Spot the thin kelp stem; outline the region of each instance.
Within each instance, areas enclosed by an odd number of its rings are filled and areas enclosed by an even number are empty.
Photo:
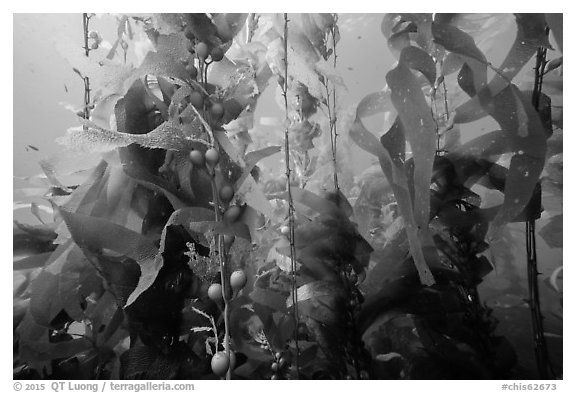
[[[330,91],[327,83],[325,80],[325,87],[327,98],[327,108],[329,120],[330,136],[332,158],[333,168],[333,175],[335,192],[339,190],[337,170],[336,151],[336,140],[335,129],[334,131],[336,120],[334,115],[335,111],[335,106],[334,102],[335,98],[334,96],[331,100]]]
[[[337,139],[338,135],[337,130],[336,101],[336,86],[332,83],[332,98],[330,98],[330,93],[328,87],[328,82],[326,78],[324,81],[327,95],[327,104],[329,120],[331,147],[333,166],[333,171],[334,187],[336,192],[339,192],[337,157]],[[337,53],[336,48],[337,44],[336,39],[336,34],[338,15],[334,13],[333,18],[333,23],[330,30],[330,35],[332,40],[333,62],[334,69],[336,69],[337,63]]]
[[[338,130],[336,127],[338,119],[336,115],[336,87],[334,84],[332,87],[332,115],[330,118],[330,140],[332,144],[332,162],[334,166],[334,188],[337,193],[340,189],[338,182],[338,164],[336,161],[336,156],[338,144]],[[336,52],[336,28],[338,21],[338,14],[334,14],[334,22],[330,30],[330,34],[332,37],[332,54],[334,57],[334,69],[336,69],[336,62],[338,55]]]
[[[544,334],[543,317],[541,313],[539,291],[538,274],[537,253],[535,229],[535,219],[531,217],[526,223],[526,242],[527,264],[529,295],[529,303],[531,314],[531,322],[533,341],[537,365],[540,376],[544,379],[555,378],[555,374],[550,360],[546,341]],[[532,104],[537,111],[539,111],[540,101],[547,51],[545,47],[540,47],[537,52],[536,60],[534,86],[532,97]]]
[[[220,268],[220,274],[222,290],[222,296],[224,303],[223,318],[224,316],[224,337],[223,341],[224,351],[230,360],[230,327],[229,314],[230,310],[229,301],[230,299],[228,295],[232,293],[230,282],[230,273],[228,264],[227,253],[225,249],[223,236],[219,233],[215,233],[215,240],[218,256],[217,256]],[[222,222],[222,217],[220,207],[221,205],[215,177],[216,175],[216,166],[208,168],[211,181],[212,195],[215,222]],[[210,142],[213,149],[217,149],[218,146],[211,127],[200,114],[192,104],[192,107],[196,114],[201,120],[209,136]],[[201,85],[205,88],[207,87],[208,79],[207,73],[209,64],[198,56],[199,66],[201,78]],[[230,380],[232,376],[232,369],[229,367],[226,374],[226,379]],[[206,102],[204,102],[204,109],[203,114],[207,115],[206,106]]]
[[[223,343],[225,352],[230,359],[230,347],[229,343],[230,339],[229,324],[229,301],[228,294],[231,293],[231,289],[229,279],[230,275],[228,269],[227,257],[224,250],[223,236],[219,234],[215,234],[215,242],[217,246],[218,257],[220,268],[220,274],[222,289],[222,295],[224,302],[224,312],[223,310],[225,331]],[[211,182],[214,208],[214,216],[216,222],[220,222],[222,219],[220,211],[220,206],[217,185],[216,185],[214,169],[210,169]],[[231,368],[229,368],[226,375],[227,380],[231,380]]]
[[[287,97],[288,85],[288,16],[285,12],[284,17],[284,77],[282,91],[284,100],[286,125],[284,138],[285,148],[285,158],[287,185],[288,211],[289,237],[291,265],[291,293],[293,305],[294,329],[295,355],[294,362],[297,378],[299,378],[299,355],[298,332],[299,321],[297,292],[296,279],[296,253],[294,239],[295,239],[294,222],[294,205],[292,197],[290,179],[291,179],[290,156],[289,135],[290,121],[288,109],[288,99]]]
[[[90,99],[91,101],[90,92],[90,84],[89,77],[85,76],[82,77],[84,84],[84,118],[89,120],[90,114]],[[88,13],[83,13],[83,28],[84,44],[85,56],[89,58],[90,49],[88,45],[89,33],[89,25],[90,17]],[[84,125],[84,130],[88,126]]]

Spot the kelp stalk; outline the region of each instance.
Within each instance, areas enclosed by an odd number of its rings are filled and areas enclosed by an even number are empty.
[[[83,75],[82,77],[84,84],[84,118],[89,120],[90,114],[90,107],[89,109],[90,101],[90,84],[89,77]],[[83,13],[83,28],[84,44],[85,56],[89,58],[90,47],[88,46],[89,32],[89,23],[91,16],[87,13]],[[85,124],[84,126],[85,130],[87,127]]]
[[[288,99],[287,97],[288,85],[288,16],[285,12],[284,17],[284,31],[283,35],[284,49],[284,75],[283,79],[282,92],[284,100],[285,118],[285,133],[284,137],[285,151],[286,178],[287,184],[288,212],[289,237],[291,265],[291,293],[293,305],[294,329],[295,355],[294,362],[297,378],[299,378],[299,355],[298,332],[299,319],[296,280],[296,253],[294,239],[295,239],[294,222],[294,214],[295,210],[291,190],[291,186],[290,181],[291,177],[289,137],[290,121],[288,109]]]
[[[543,318],[540,306],[538,275],[537,253],[535,229],[535,219],[531,216],[526,222],[526,239],[527,267],[529,294],[529,305],[531,313],[531,322],[533,342],[538,370],[541,378],[546,379],[555,378],[555,374],[550,360],[546,340],[544,334]],[[540,47],[537,52],[536,59],[534,87],[532,97],[532,104],[538,112],[539,111],[541,90],[546,62],[546,57],[547,51],[545,47]]]
[[[336,192],[339,192],[337,158],[337,136],[338,138],[337,129],[336,102],[336,86],[333,84],[332,99],[330,102],[330,95],[328,89],[328,81],[325,79],[324,81],[327,93],[327,104],[329,117],[330,127],[331,150],[332,154],[334,186]],[[334,70],[337,64],[336,39],[337,14],[333,14],[333,23],[330,29],[330,35],[332,39],[333,61]]]

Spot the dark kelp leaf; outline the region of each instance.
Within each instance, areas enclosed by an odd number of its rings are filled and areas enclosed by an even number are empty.
[[[335,205],[339,207],[342,211],[345,216],[349,218],[354,214],[353,208],[349,201],[340,189],[336,192],[328,192],[323,195],[325,199],[329,200],[335,203]]]
[[[327,51],[325,39],[327,33],[315,22],[314,14],[304,13],[301,16],[302,28],[305,34],[312,44],[326,60],[327,57]]]
[[[368,130],[364,126],[361,120],[360,116],[357,116],[355,121],[350,130],[350,136],[353,141],[361,148],[371,154],[379,158],[383,159],[391,165],[392,161],[388,153],[382,146],[379,142],[377,138]]]
[[[543,158],[546,153],[546,141],[548,136],[545,130],[540,117],[532,105],[531,100],[531,92],[521,92],[516,86],[511,84],[498,95],[494,97],[493,107],[488,107],[485,109],[490,109],[490,113],[499,124],[509,140],[509,143],[516,149],[519,154],[525,153],[535,157]]]
[[[485,56],[475,44],[473,38],[457,28],[451,25],[446,25],[435,23],[433,30],[439,34],[439,43],[444,42],[447,46],[442,45],[448,50],[459,55],[464,62],[463,66],[458,77],[458,83],[466,93],[473,96],[480,92],[483,94],[482,98],[489,92],[484,90],[487,84],[487,62]],[[443,31],[445,25],[448,31]]]
[[[273,217],[273,210],[271,205],[264,193],[262,183],[257,183],[252,175],[250,175],[240,184],[235,185],[236,190],[235,195],[236,200],[246,204],[261,213],[266,217]]]
[[[560,215],[553,216],[542,228],[539,232],[539,234],[545,241],[549,247],[558,248],[563,248],[563,214],[558,214]]]
[[[25,360],[34,368],[40,372],[45,369],[47,373],[51,373],[51,365],[50,360],[57,359],[68,358],[93,347],[93,344],[87,338],[82,338],[54,343],[48,341],[48,332],[45,327],[38,325],[35,321],[30,312],[28,311],[18,329],[20,338],[19,345],[19,354],[21,359]]]
[[[226,235],[230,235],[242,238],[248,240],[246,241],[251,241],[251,236],[250,231],[247,225],[241,222],[230,223],[218,222],[214,224],[213,229],[215,233]]]
[[[339,229],[334,225],[326,225],[322,220],[318,219],[299,225],[295,229],[295,234],[294,243],[296,250],[307,247],[311,244],[322,238],[331,236],[333,231]]]
[[[263,159],[268,157],[281,151],[281,146],[269,146],[259,150],[253,151],[246,154],[243,160],[245,162],[245,166],[242,170],[242,174],[240,178],[236,183],[240,185],[250,176],[252,171],[258,162]]]
[[[477,95],[472,98],[459,106],[455,109],[454,122],[456,124],[463,124],[472,122],[483,118],[488,115],[482,106],[479,101],[479,97]]]
[[[103,179],[109,164],[105,160],[101,160],[99,164],[93,169],[88,179],[73,191],[69,199],[61,206],[67,210],[83,214],[89,214],[95,202],[96,196],[99,195],[106,183]]]
[[[55,271],[54,273],[43,269],[31,284],[31,293],[30,312],[36,323],[47,328],[51,326],[51,321],[63,310],[64,306],[61,302],[59,295],[59,272],[66,263],[68,256],[74,245],[72,241],[68,241],[66,244],[60,245],[58,249],[54,252],[54,257],[50,258],[48,266],[52,266]]]
[[[471,153],[476,152],[484,156],[490,153],[496,154],[509,151],[514,153],[506,179],[505,196],[505,202],[496,219],[499,224],[513,219],[520,214],[532,196],[532,192],[539,178],[544,165],[547,135],[539,115],[532,106],[530,92],[520,92],[516,86],[510,84],[496,95],[490,103],[484,103],[484,108],[499,124],[502,129],[502,135],[497,135],[498,131],[487,134],[462,147],[462,153],[466,152]],[[479,149],[487,149],[480,152]]]
[[[218,142],[219,146],[223,149],[233,162],[243,167],[245,166],[244,158],[232,143],[228,137],[225,132],[219,131],[214,132],[214,137]]]
[[[178,192],[173,185],[163,178],[162,177],[153,175],[138,165],[126,165],[124,167],[125,173],[139,184],[147,188],[162,194],[170,201],[170,203],[175,210],[186,207],[189,204],[184,195]]]
[[[180,81],[190,81],[190,77],[185,68],[179,60],[180,58],[184,58],[188,55],[187,48],[187,41],[184,36],[178,34],[162,35],[156,37],[156,51],[151,51],[147,54],[139,67],[135,69],[126,77],[121,82],[122,88],[117,91],[118,94],[124,95],[129,87],[137,80],[148,75],[153,75],[157,77],[165,77],[174,78]]]
[[[312,253],[307,250],[297,252],[298,265],[298,274],[307,279],[330,281],[337,282],[340,277],[333,262],[334,254],[329,254],[331,249],[330,245],[334,243],[324,240],[321,245],[322,249],[312,249]],[[287,247],[282,249],[278,249],[279,254],[285,257],[284,261],[277,259],[277,265],[280,266],[280,262],[285,263],[290,261],[289,256],[289,248]],[[291,266],[289,266],[287,270],[291,273]],[[317,255],[323,253],[326,255]]]
[[[388,47],[393,55],[398,58],[403,50],[411,46],[410,36],[408,31],[403,31],[394,34],[388,39],[387,43]]]
[[[341,233],[326,236],[319,238],[314,241],[300,247],[297,251],[297,257],[303,264],[308,265],[307,260],[312,261],[325,261],[332,265],[333,269],[338,265],[333,261],[337,261],[339,257],[352,263],[354,248],[356,239],[344,232],[339,232]]]
[[[290,27],[290,33],[288,36],[288,46],[294,51],[294,55],[298,56],[305,62],[309,65],[312,66],[320,60],[320,56],[318,54],[314,45],[308,38],[304,32],[298,24],[292,23]],[[301,81],[304,79],[296,78],[296,79]],[[290,57],[288,60],[290,61]]]
[[[432,45],[433,41],[433,37],[431,29],[433,20],[431,13],[419,13],[417,14],[411,14],[413,18],[412,20],[417,24],[417,32],[416,41],[419,46],[429,53],[432,53],[433,48]]]
[[[414,180],[415,195],[414,214],[417,226],[423,227],[428,225],[429,215],[429,188],[436,146],[435,124],[419,84],[416,78],[409,69],[400,63],[397,67],[389,72],[386,77],[387,83],[392,91],[391,97],[412,149],[415,163]]]
[[[275,324],[275,328],[270,330],[268,334],[269,340],[273,347],[281,348],[294,337],[294,332],[295,322],[293,316],[286,313],[276,312],[272,316]]]
[[[131,210],[131,205],[134,189],[136,185],[135,181],[127,176],[120,165],[109,165],[107,172],[107,180],[105,197],[101,204],[97,203],[90,215],[109,219],[119,225],[124,225]]]
[[[437,14],[434,15],[435,22],[453,25],[465,32],[473,38],[477,45],[484,53],[488,59],[498,53],[498,47],[500,47],[502,38],[509,30],[511,26],[515,23],[513,14],[497,13],[469,13],[447,14]]]
[[[396,166],[400,167],[404,164],[405,160],[406,142],[404,129],[401,122],[399,117],[397,116],[395,121],[392,126],[380,139],[382,146],[388,151],[390,156],[392,160]]]
[[[129,349],[122,354],[120,360],[121,364],[120,369],[120,374],[121,378],[132,379],[142,378],[142,376],[147,375],[159,355],[154,348],[146,346],[138,346]]]
[[[401,22],[401,14],[391,13],[386,13],[382,20],[381,27],[381,31],[385,38],[389,39],[395,31],[395,27]]]
[[[253,243],[260,243],[263,236],[266,237],[265,232],[263,227],[265,222],[265,219],[262,214],[252,207],[247,205],[243,209],[242,214],[237,222],[244,224],[248,229],[250,238]]]
[[[548,26],[546,19],[546,14],[532,13],[519,13],[514,14],[518,28],[517,32],[517,36],[514,42],[513,47],[518,44],[531,47],[536,50],[541,46],[552,49],[548,40],[546,29]],[[509,64],[506,59],[501,67],[504,72],[510,72],[511,74],[505,74],[509,78],[516,74],[520,71],[518,70],[512,75],[513,70],[505,70]],[[511,62],[513,56],[508,55],[507,58]]]
[[[114,345],[112,338],[117,335],[118,330],[122,329],[122,323],[124,320],[124,310],[118,305],[114,296],[111,292],[107,291],[96,301],[88,303],[85,312],[86,316],[91,320],[96,330],[101,331],[97,338],[97,344],[100,345],[110,344]]]
[[[55,233],[48,239],[33,235],[26,231],[22,231],[18,228],[14,227],[13,240],[13,258],[19,258],[51,251],[55,248],[55,244],[61,243],[60,239],[57,239]],[[59,232],[60,228],[56,231]]]
[[[487,87],[485,92],[477,91],[488,96],[495,96],[501,92],[535,54],[539,46],[550,47],[546,33],[546,23],[544,14],[515,14],[517,27],[517,35],[513,44],[509,52],[500,67],[501,75],[496,74]],[[476,96],[459,106],[456,110],[455,123],[466,123],[474,121],[486,116],[487,112],[480,101],[480,97]]]
[[[495,155],[499,155],[517,150],[514,147],[509,145],[508,139],[503,131],[497,130],[482,135],[464,144],[451,152],[449,155],[454,157],[470,155],[476,157],[481,157],[486,158]]]
[[[343,289],[335,283],[324,281],[315,281],[298,288],[298,311],[301,317],[308,317],[328,326],[337,327],[342,322],[341,317],[343,313],[344,299]],[[291,304],[291,297],[288,302]]]
[[[522,212],[532,197],[533,191],[539,179],[544,163],[542,159],[529,156],[525,154],[516,154],[511,158],[510,166],[506,180],[505,192],[503,205],[494,221],[494,225],[496,225],[513,220]]]
[[[177,176],[179,192],[189,200],[195,200],[196,196],[194,189],[197,184],[195,183],[201,183],[191,175],[194,167],[189,158],[189,153],[183,152],[174,152],[172,160],[173,170]]]
[[[474,74],[472,70],[468,64],[464,63],[461,68],[459,73],[457,79],[458,84],[463,91],[467,94],[472,97],[476,95],[477,93],[476,87],[474,83]]]
[[[392,104],[390,100],[390,92],[387,90],[369,94],[362,99],[358,105],[357,110],[357,117],[361,119],[365,117],[384,112],[389,111],[394,109]]]
[[[137,287],[128,299],[126,306],[132,304],[138,297],[142,293],[152,285],[163,264],[162,258],[158,253],[158,248],[147,238],[137,233],[104,219],[91,217],[68,212],[62,209],[61,213],[76,244],[81,248],[85,248],[89,251],[107,249],[114,251],[133,259],[139,264],[141,271],[139,282]]]
[[[521,70],[524,66],[534,55],[540,46],[550,48],[546,31],[547,26],[544,14],[539,14],[533,13],[531,14],[515,14],[517,26],[517,35],[513,44],[509,52],[503,62],[499,67],[502,72],[502,76],[497,74],[494,77],[489,86],[493,95],[496,94],[508,85],[508,81],[513,79]]]
[[[171,101],[171,100],[176,89],[175,85],[171,83],[169,79],[164,77],[157,77],[158,87],[159,87],[162,94],[163,99],[163,103],[166,105],[170,105]]]
[[[98,266],[103,277],[107,285],[107,289],[114,297],[118,305],[124,307],[130,295],[138,285],[140,274],[140,266],[133,260],[126,257],[111,257],[104,255],[100,255],[83,250],[85,254],[92,262]]]
[[[54,258],[50,259],[46,266],[34,280],[31,285],[31,298],[30,309],[33,316],[38,324],[48,327],[61,311],[65,311],[68,316],[77,321],[82,321],[85,317],[81,304],[86,296],[99,288],[100,280],[92,266],[88,262],[82,252],[70,239],[54,252]]]
[[[258,287],[254,287],[250,294],[250,298],[256,303],[266,306],[274,310],[279,311],[286,312],[286,295],[274,290],[263,288]]]
[[[432,18],[432,14],[426,13],[404,13],[400,14],[392,13],[384,16],[381,27],[382,32],[389,41],[389,44],[394,35],[404,35],[408,39],[410,33],[414,33],[415,42],[422,48],[427,51],[431,50],[432,37],[431,30]]]
[[[29,269],[35,269],[44,266],[51,256],[53,252],[47,252],[39,254],[33,255],[28,257],[18,260],[13,263],[13,271],[17,271]]]
[[[301,211],[303,214],[310,213],[304,210],[298,209],[298,205],[305,208],[310,209],[313,215],[319,214],[329,216],[337,216],[339,213],[339,209],[334,203],[319,196],[307,190],[296,187],[291,187],[292,200],[296,203],[296,209]]]
[[[171,215],[162,230],[159,249],[157,258],[163,258],[162,254],[166,251],[166,245],[169,228],[173,226],[182,226],[186,231],[190,231],[192,222],[200,222],[214,219],[214,212],[204,208],[196,207],[190,207],[177,210]]]
[[[214,40],[216,40],[217,31],[218,31],[217,27],[208,16],[207,14],[203,13],[186,13],[187,25],[190,26],[195,37],[200,41],[213,44],[218,43]]]
[[[442,45],[448,51],[472,58],[482,63],[486,63],[486,59],[484,55],[476,45],[472,37],[456,27],[448,24],[433,22],[432,25],[432,33],[435,43]]]
[[[308,283],[301,286],[297,289],[297,298],[298,302],[303,302],[312,299],[325,296],[339,297],[343,296],[342,290],[341,286],[337,283],[326,281],[315,281]],[[291,308],[293,304],[291,297],[287,299],[287,306]]]
[[[396,164],[392,159],[389,152],[378,140],[371,132],[366,129],[363,123],[361,114],[366,112],[366,106],[372,106],[373,100],[379,100],[379,96],[371,95],[364,99],[358,106],[356,118],[350,130],[350,137],[361,148],[374,155],[379,159],[380,165],[394,192],[401,213],[405,220],[407,233],[409,234],[409,238],[410,250],[414,258],[422,282],[426,285],[433,285],[434,279],[425,261],[420,239],[417,232],[412,203],[412,197],[410,194],[406,175],[403,164]],[[404,67],[409,74],[414,77],[408,69]],[[378,113],[378,110],[374,110],[374,113]]]
[[[407,262],[409,249],[405,231],[399,230],[381,249],[377,249],[371,257],[377,263],[369,272],[360,287],[367,298],[381,289],[389,283],[398,279],[403,276],[416,273],[415,264]]]
[[[247,225],[241,222],[228,223],[222,222],[217,222],[213,221],[214,217],[209,221],[189,222],[185,227],[193,232],[200,233],[206,233],[210,231],[218,234],[236,236],[251,241],[251,237],[249,229]]]
[[[246,166],[243,170],[250,172],[257,163],[261,160],[268,157],[281,151],[281,146],[267,146],[267,147],[254,151],[247,153],[245,158]]]
[[[58,287],[59,281],[58,276],[47,272],[44,269],[32,283],[30,287],[31,296],[30,303],[30,312],[37,324],[47,328],[51,326],[51,321],[62,311],[64,307],[60,301],[58,294]]]
[[[458,208],[452,205],[445,204],[437,214],[440,219],[450,228],[469,228],[477,224],[490,222],[496,215],[500,206],[500,205],[494,207],[483,209],[477,209],[469,211],[462,211]]]
[[[135,143],[146,148],[180,151],[191,151],[197,143],[207,143],[199,136],[203,133],[201,122],[196,119],[185,128],[179,124],[177,120],[169,120],[161,124],[152,131],[140,134],[125,133],[112,130],[105,129],[89,121],[82,120],[83,127],[75,127],[68,129],[66,136],[57,140],[57,142],[71,149],[90,152],[106,152],[121,147],[125,147],[133,143]]]
[[[497,222],[506,222],[520,214],[532,196],[532,192],[538,181],[544,166],[546,151],[546,134],[539,116],[531,104],[529,93],[523,94],[514,85],[510,85],[494,98],[494,110],[490,113],[500,125],[505,133],[510,146],[515,149],[515,154],[512,158],[506,180],[505,197],[504,205],[496,219]],[[510,117],[510,113],[522,114],[522,116]]]
[[[444,58],[442,62],[441,70],[441,74],[446,76],[451,74],[457,71],[459,71],[464,63],[464,58],[458,54],[453,52],[449,52]]]
[[[263,320],[269,320],[272,313],[271,309],[254,303],[254,307],[246,306],[253,301],[246,296],[242,296],[233,300],[230,315],[230,322],[231,326],[230,331],[237,350],[245,354],[252,361],[260,363],[269,361],[270,357],[270,352],[266,349],[261,349],[259,340],[262,334],[266,334],[267,329]],[[254,377],[252,373],[248,378]]]
[[[428,80],[431,86],[434,86],[436,78],[436,66],[431,56],[421,49],[413,46],[410,46],[403,49],[400,55],[399,62],[410,68],[421,72]]]
[[[247,18],[248,14],[244,13],[219,13],[213,17],[212,22],[216,27],[219,37],[225,42],[231,41],[236,35],[242,29]]]
[[[46,270],[58,276],[58,296],[67,314],[76,321],[81,321],[85,318],[85,314],[81,305],[88,296],[102,288],[102,282],[93,266],[89,262],[79,247],[73,246],[66,259],[65,265],[60,269],[53,269],[52,266],[47,266]]]

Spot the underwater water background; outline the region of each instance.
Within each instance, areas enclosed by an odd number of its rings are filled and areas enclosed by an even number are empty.
[[[81,107],[83,93],[83,83],[55,48],[57,40],[66,38],[82,46],[82,14],[14,14],[14,110],[13,149],[14,181],[13,188],[14,202],[20,202],[23,207],[14,209],[14,219],[27,223],[36,222],[25,205],[33,201],[49,210],[49,204],[40,197],[25,197],[18,191],[28,186],[23,178],[40,174],[39,159],[61,155],[63,148],[54,141],[65,134],[67,128],[77,125],[77,115],[65,106]],[[482,300],[494,309],[494,314],[500,321],[497,332],[507,337],[513,344],[518,356],[517,378],[529,379],[537,374],[531,340],[530,313],[525,299],[527,295],[523,223],[510,224],[516,241],[512,250],[514,258],[490,273],[479,287]],[[395,60],[387,48],[386,41],[380,30],[381,14],[342,14],[340,18],[342,39],[339,43],[339,68],[348,89],[347,99],[350,104],[357,103],[368,93],[382,88],[385,84],[385,75],[393,66]],[[562,337],[563,333],[561,296],[556,293],[547,280],[555,269],[562,264],[562,249],[552,249],[538,238],[537,249],[541,278],[540,293],[550,353],[557,370],[562,370]],[[282,117],[282,109],[275,103],[273,90],[268,88],[259,101],[255,124],[266,132],[266,118]],[[504,39],[491,47],[482,49],[496,64],[503,58],[514,38],[514,27],[512,23]],[[114,38],[116,27],[115,15],[105,15],[95,19],[92,28],[110,40]],[[464,140],[471,139],[492,127],[492,120],[484,120],[467,124],[462,133]],[[355,146],[354,173],[360,174],[373,160]],[[85,164],[95,163],[98,158],[94,156],[85,156]],[[382,125],[382,117],[376,116],[370,121]],[[257,124],[258,119],[264,119],[263,124]],[[540,229],[537,221],[536,233]]]

